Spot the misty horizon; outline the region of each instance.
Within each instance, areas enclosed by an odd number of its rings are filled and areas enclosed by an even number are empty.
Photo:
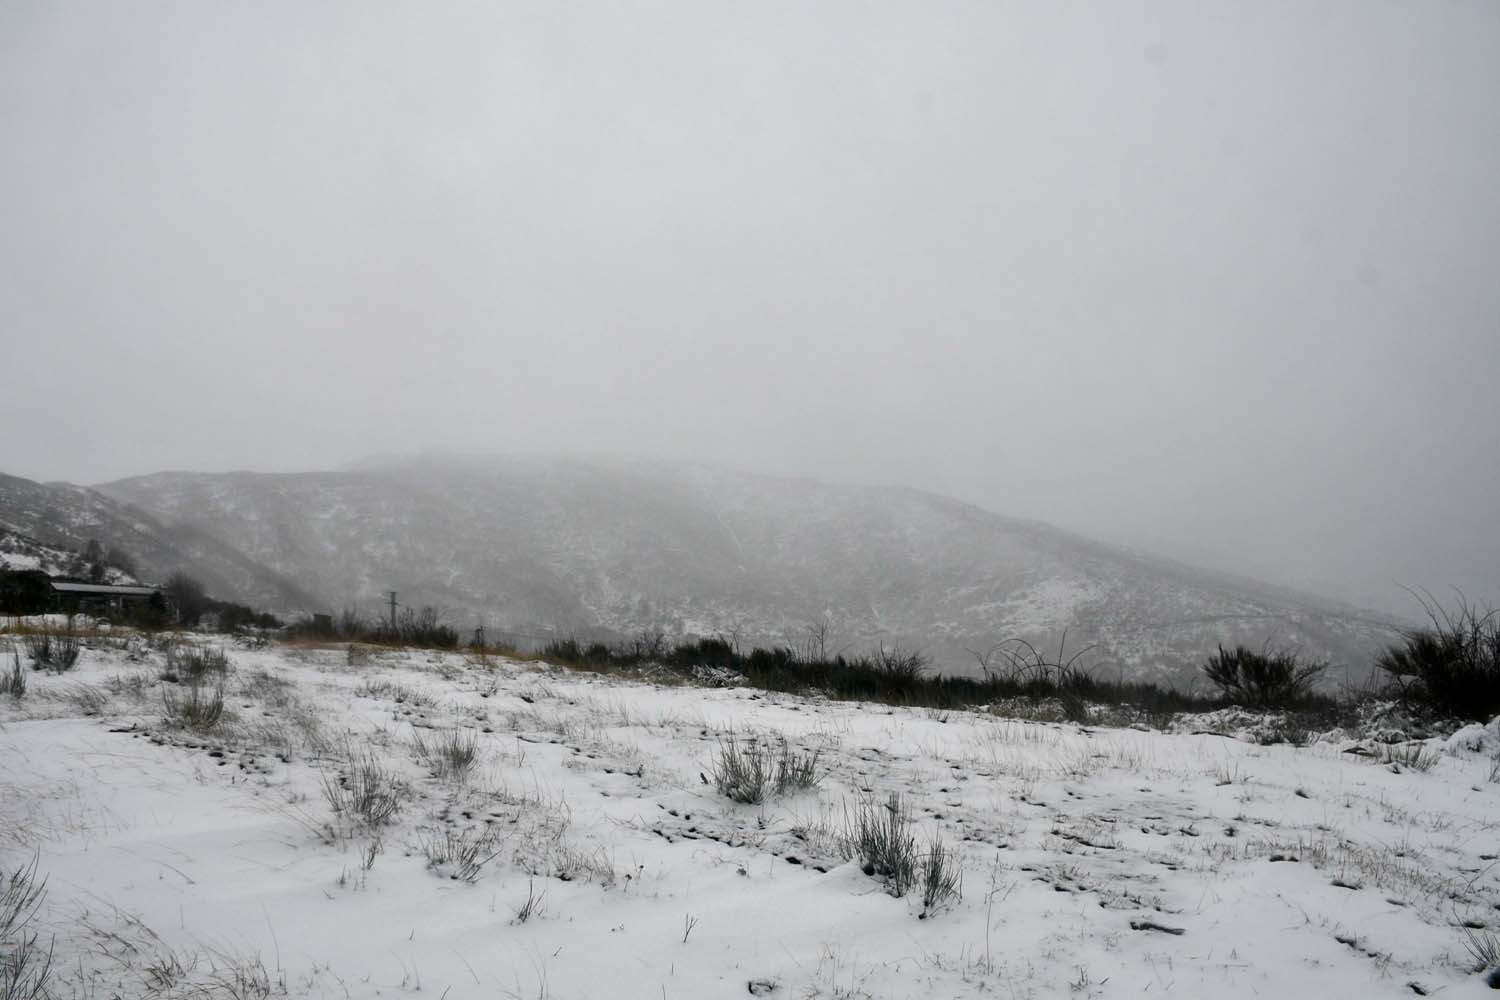
[[[0,397],[0,470],[34,479],[102,482],[163,469],[326,469],[366,454],[446,449],[711,461],[772,475],[910,486],[1145,552],[1398,614],[1420,612],[1404,586],[1500,604],[1499,464],[1496,460],[1500,229],[1500,9],[1491,4],[1113,5],[1101,8],[657,5],[585,12],[518,5],[446,8],[66,8],[22,1],[0,11],[0,215],[0,340],[8,372]]]
[[[1216,565],[1189,555],[1148,548],[1088,532],[1041,516],[995,509],[968,498],[941,493],[917,483],[874,480],[833,479],[815,474],[782,474],[747,467],[729,461],[694,458],[668,458],[639,454],[588,452],[565,453],[469,451],[434,448],[408,452],[382,452],[365,454],[321,468],[303,467],[280,469],[225,468],[157,469],[93,482],[64,478],[48,481],[92,489],[161,475],[218,476],[296,476],[359,471],[424,462],[483,463],[489,461],[629,467],[660,465],[664,467],[696,467],[769,478],[818,483],[838,487],[911,490],[957,501],[1005,518],[1044,525],[1089,541],[1098,542],[1151,558],[1156,558],[1249,581],[1272,585],[1411,621],[1421,620],[1423,599],[1451,603],[1455,596],[1474,601],[1472,594],[1395,582],[1391,588],[1400,596],[1384,606],[1365,604],[1341,595],[1246,571],[1238,565]]]

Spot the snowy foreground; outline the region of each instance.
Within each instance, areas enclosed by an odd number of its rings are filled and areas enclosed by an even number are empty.
[[[56,997],[463,997],[582,998],[1096,996],[1270,997],[1495,996],[1474,969],[1465,922],[1480,940],[1500,932],[1500,722],[1429,745],[1430,770],[1382,764],[1347,752],[1353,741],[1267,747],[1230,737],[1103,729],[775,696],[749,690],[651,686],[493,658],[487,666],[455,654],[375,653],[352,665],[345,648],[231,648],[223,720],[202,732],[166,720],[165,653],[136,638],[93,645],[69,674],[29,673],[25,698],[0,697],[0,865],[7,873],[37,857],[49,891],[34,927],[55,940]],[[906,795],[924,848],[934,834],[960,850],[962,899],[924,914],[920,890],[898,899],[843,855],[845,818],[865,796]],[[755,805],[734,804],[704,780],[730,731],[817,751],[826,774],[816,788]],[[373,827],[329,802],[373,768],[391,780],[400,812]],[[457,774],[431,751],[457,731],[479,738],[480,761]]]

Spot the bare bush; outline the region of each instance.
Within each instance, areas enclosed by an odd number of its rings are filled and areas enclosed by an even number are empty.
[[[1006,640],[996,644],[983,653],[973,650],[969,650],[986,679],[1000,679],[1019,684],[1054,685],[1066,689],[1088,675],[1078,662],[1097,649],[1097,644],[1086,645],[1069,656],[1066,652],[1068,629],[1063,629],[1056,654],[1050,654],[1019,637]]]
[[[898,644],[888,647],[882,644],[870,655],[874,667],[887,683],[897,689],[910,688],[914,689],[920,686],[927,672],[928,664],[926,657],[922,653],[904,649]]]

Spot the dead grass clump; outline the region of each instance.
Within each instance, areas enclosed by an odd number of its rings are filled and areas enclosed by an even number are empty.
[[[23,633],[28,654],[36,667],[61,672],[69,670],[76,665],[81,653],[81,643],[79,635],[70,628],[62,632],[42,631]]]
[[[9,942],[17,935],[25,931],[37,911],[46,892],[46,879],[38,875],[39,856],[34,856],[30,863],[15,870],[0,881],[0,941]]]
[[[747,804],[759,804],[772,795],[778,796],[815,787],[821,779],[818,753],[797,753],[784,738],[778,737],[777,746],[756,742],[739,743],[732,734],[720,746],[717,758],[712,765],[713,781],[717,790],[734,801]]]
[[[105,686],[112,695],[127,697],[136,701],[145,700],[148,678],[141,674],[120,675],[118,674],[106,679]]]
[[[0,880],[0,998],[7,1000],[45,1000],[52,996],[49,986],[53,955],[51,943],[44,950],[38,942],[38,935],[28,929],[45,895],[45,878],[38,877],[38,858],[34,856],[30,863],[15,870]]]
[[[923,909],[918,919],[924,919],[952,900],[960,897],[962,881],[962,867],[956,851],[947,845],[938,837],[934,836],[929,843],[928,848],[921,861],[918,879],[923,889]]]
[[[447,827],[440,833],[420,834],[422,850],[427,859],[429,869],[454,880],[472,883],[477,881],[484,867],[498,855],[500,850],[496,845],[496,837],[490,830]]]
[[[1490,969],[1500,970],[1500,938],[1490,931],[1465,927],[1466,946],[1476,963],[1476,971],[1484,971]]]
[[[256,700],[275,708],[284,710],[292,705],[295,701],[292,682],[263,668],[258,668],[247,676],[243,676],[239,685],[240,693],[246,698]]]
[[[845,848],[847,854],[859,860],[865,873],[883,879],[891,896],[902,897],[909,891],[917,877],[918,855],[910,810],[898,793],[892,792],[884,803],[868,797],[859,801],[852,816],[846,816]]]
[[[375,829],[388,823],[397,815],[412,796],[411,788],[395,773],[385,768],[372,755],[353,757],[337,776],[323,775],[322,786],[325,798],[336,815],[347,822],[366,829]]]
[[[171,691],[163,690],[163,700],[169,723],[197,731],[209,730],[218,725],[225,715],[224,693],[222,682],[211,687],[202,683],[195,683],[188,686],[186,694],[177,694]]]
[[[1441,759],[1441,755],[1438,751],[1431,749],[1421,742],[1410,742],[1398,744],[1380,744],[1377,756],[1373,759],[1396,770],[1414,770],[1420,772],[1430,771]]]
[[[596,883],[607,889],[615,887],[621,876],[608,854],[601,848],[590,851],[565,845],[559,840],[547,855],[547,866],[552,876],[564,882],[578,881]],[[628,880],[634,876],[627,872],[624,877]]]
[[[424,737],[420,730],[413,734],[413,747],[417,757],[436,777],[458,783],[465,782],[480,759],[480,746],[478,736],[470,731],[455,728]]]
[[[27,687],[26,678],[21,665],[19,652],[12,648],[11,655],[11,669],[9,673],[0,677],[0,694],[7,694],[19,702],[24,697]]]
[[[516,910],[514,922],[518,924],[524,924],[532,917],[541,914],[544,909],[544,903],[546,892],[537,893],[534,878],[528,881],[528,897]]]
[[[224,650],[195,647],[186,647],[174,644],[167,649],[166,664],[163,679],[175,681],[185,679],[190,683],[199,682],[211,673],[226,676],[232,665]]]
[[[390,699],[398,704],[418,708],[435,708],[437,703],[435,698],[415,688],[388,680],[366,680],[356,685],[352,692],[357,696],[375,699]]]
[[[258,955],[248,959],[240,957],[219,954],[216,961],[210,961],[211,968],[205,976],[206,984],[195,995],[228,997],[232,1000],[269,1000],[272,996],[289,996],[285,973],[279,970],[273,975]]]
[[[105,692],[91,686],[83,684],[77,684],[70,687],[65,693],[65,697],[84,717],[101,717],[106,714],[109,704],[109,697]]]

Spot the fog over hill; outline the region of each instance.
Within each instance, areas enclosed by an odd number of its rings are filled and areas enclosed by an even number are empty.
[[[335,471],[289,474],[165,472],[106,484],[98,492],[141,511],[183,537],[212,538],[267,570],[266,579],[293,580],[330,610],[354,605],[373,613],[389,589],[406,605],[439,605],[459,629],[623,635],[658,627],[672,634],[734,634],[746,642],[801,642],[812,623],[825,623],[837,646],[898,642],[923,649],[949,670],[973,667],[971,653],[1013,636],[1055,647],[1067,628],[1069,650],[1098,643],[1088,662],[1108,672],[1177,683],[1193,677],[1195,664],[1220,641],[1293,645],[1361,676],[1390,632],[1390,620],[1336,603],[1104,545],[1036,522],[1008,518],[937,495],[900,487],[849,487],[685,463],[431,456],[377,459]],[[264,581],[247,581],[227,596],[266,605],[284,598]]]
[[[15,534],[17,550],[56,546],[80,552],[91,538],[128,553],[143,579],[158,582],[174,571],[183,568],[199,578],[213,594],[252,600],[260,607],[306,608],[322,601],[297,583],[270,570],[215,537],[186,524],[165,525],[145,511],[95,490],[64,483],[43,484],[0,473],[0,529]],[[45,569],[61,570],[54,560]]]

